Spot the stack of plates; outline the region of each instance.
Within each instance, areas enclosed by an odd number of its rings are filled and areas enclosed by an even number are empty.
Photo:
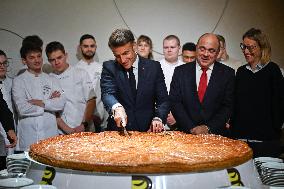
[[[265,157],[261,157],[259,158],[255,158],[255,164],[260,176],[261,181],[262,179],[263,184],[271,186],[284,186],[284,164],[282,159]]]
[[[7,172],[11,175],[15,174],[13,175],[25,176],[26,173],[30,166],[31,162],[26,158],[25,154],[13,154],[8,156],[7,156],[6,160]]]

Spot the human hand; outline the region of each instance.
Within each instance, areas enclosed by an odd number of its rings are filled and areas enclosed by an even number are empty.
[[[41,107],[44,107],[45,105],[42,100],[32,99],[28,101],[30,104]]]
[[[10,144],[5,146],[8,148],[12,148],[16,146],[17,142],[17,137],[14,130],[9,130],[7,133],[8,136],[7,136],[10,142]]]
[[[83,132],[85,131],[85,128],[83,124],[82,124],[78,126],[74,128],[73,127],[74,133]]]
[[[152,121],[149,131],[149,132],[151,131],[156,133],[164,131],[164,126],[161,119],[157,118],[154,118]]]
[[[167,120],[167,124],[170,126],[174,125],[176,122],[176,121],[171,112],[168,114]]]
[[[201,125],[197,126],[190,130],[191,133],[194,134],[198,135],[199,134],[208,134],[209,133],[209,129],[208,126],[204,125]]]
[[[226,123],[225,126],[226,129],[230,129],[231,127],[232,126],[228,123]]]
[[[117,106],[119,107],[115,108],[113,115],[114,115],[114,119],[116,123],[117,127],[123,127],[121,126],[125,127],[127,123],[127,116],[125,110],[122,106]]]
[[[62,94],[58,91],[55,91],[51,94],[50,99],[56,98],[59,98],[61,95]]]

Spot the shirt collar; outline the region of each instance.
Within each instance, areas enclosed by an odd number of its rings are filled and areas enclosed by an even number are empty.
[[[200,65],[199,65],[197,61],[196,62],[196,68],[199,72],[200,71],[202,70]],[[208,68],[208,70],[213,70],[214,64],[215,63],[211,64]]]
[[[248,63],[246,66],[246,68],[254,73],[258,72],[259,71],[264,68],[267,64],[266,62],[266,64],[262,63],[259,62],[256,66],[255,70],[254,71]]]
[[[138,69],[139,56],[136,54],[136,59],[132,66],[134,70],[135,69]]]

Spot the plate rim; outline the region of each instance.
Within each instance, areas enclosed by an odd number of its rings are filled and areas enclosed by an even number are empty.
[[[1,179],[0,182],[0,186],[3,187],[17,187],[26,186],[32,184],[33,184],[34,181],[32,179],[26,178],[8,178],[4,179]],[[11,180],[17,180],[24,181],[26,182],[21,184],[19,183],[12,185],[7,184],[13,181]],[[5,183],[6,180],[6,185]]]

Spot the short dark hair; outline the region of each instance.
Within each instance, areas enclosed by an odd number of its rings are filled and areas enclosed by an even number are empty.
[[[59,50],[63,52],[65,55],[65,50],[63,45],[59,42],[58,41],[55,41],[48,43],[45,50],[47,58],[52,52]]]
[[[92,40],[96,41],[94,36],[89,34],[86,34],[82,35],[79,42],[80,44],[81,45],[84,40],[87,39],[94,39]]]
[[[26,59],[27,54],[31,52],[38,52],[42,53],[42,48],[36,44],[34,43],[24,43],[21,48],[20,51],[21,58],[22,58]]]
[[[0,50],[0,55],[2,55],[6,57],[7,59],[7,57],[6,53],[2,50]]]
[[[43,42],[41,38],[39,36],[35,35],[29,35],[31,36],[27,36],[23,39],[22,44],[23,47],[26,43],[33,43],[38,46],[42,48],[43,44]]]
[[[196,51],[196,47],[195,43],[189,42],[185,43],[182,47],[182,52],[186,50],[191,51]]]
[[[133,33],[129,30],[125,29],[116,29],[111,35],[109,38],[108,46],[111,48],[114,48],[122,46],[130,42],[133,43],[135,40]]]
[[[179,47],[180,45],[180,39],[175,35],[169,35],[165,37],[163,41],[164,42],[166,40],[170,40],[175,39],[177,42]]]

